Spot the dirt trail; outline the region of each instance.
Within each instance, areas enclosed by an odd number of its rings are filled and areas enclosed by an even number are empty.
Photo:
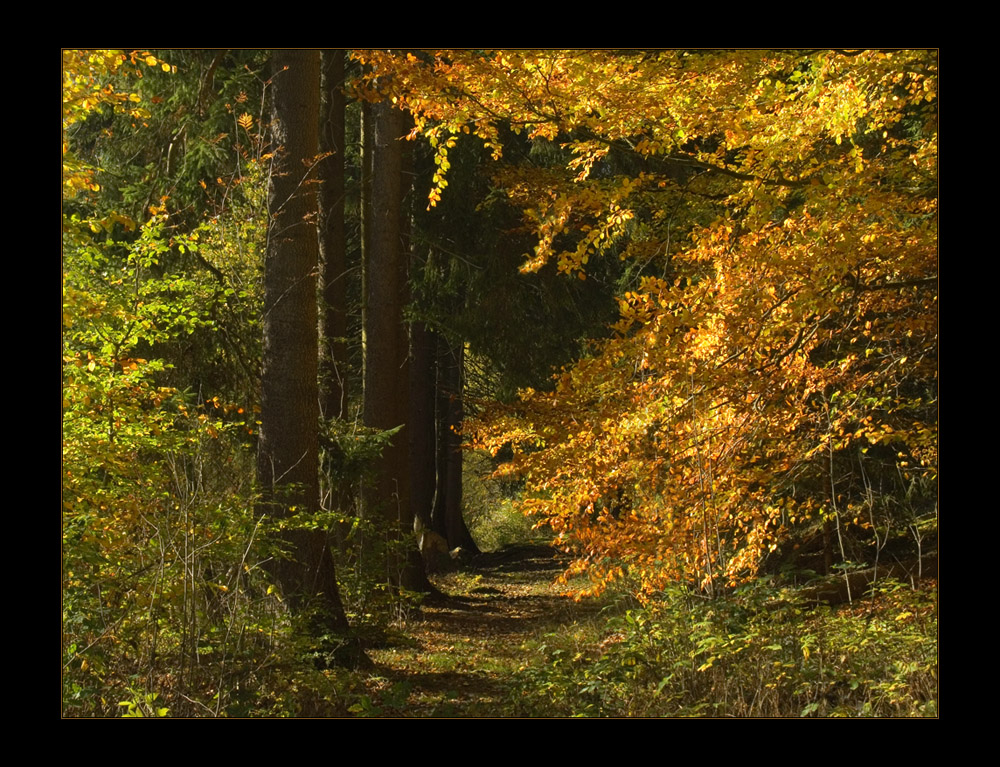
[[[441,605],[424,605],[421,618],[407,622],[404,633],[413,641],[408,645],[370,651],[379,675],[371,681],[373,697],[379,703],[371,715],[421,717],[434,716],[462,717],[515,715],[517,692],[510,682],[524,661],[523,643],[578,618],[593,609],[563,596],[553,582],[562,566],[548,547],[521,545],[482,555],[465,571],[435,578],[436,586],[453,597]]]

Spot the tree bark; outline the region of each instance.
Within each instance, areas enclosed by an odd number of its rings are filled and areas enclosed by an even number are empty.
[[[360,223],[362,258],[361,283],[361,318],[362,367],[363,371],[362,382],[363,392],[366,391],[364,376],[368,368],[368,336],[369,320],[368,291],[369,269],[366,261],[371,251],[372,217],[372,162],[374,151],[374,130],[372,104],[362,99],[360,113],[360,130],[361,156],[360,179]]]
[[[322,411],[325,418],[346,418],[348,401],[347,320],[347,262],[344,212],[345,190],[345,120],[346,98],[342,89],[344,77],[344,50],[322,52],[322,70],[319,151],[322,158],[319,164],[318,219],[322,306],[321,355]]]
[[[391,586],[416,591],[427,591],[431,589],[415,546],[411,542],[413,522],[409,491],[409,418],[408,335],[403,313],[407,294],[407,232],[403,216],[403,154],[402,139],[407,133],[402,113],[387,101],[370,106],[370,138],[365,139],[365,148],[371,145],[371,193],[370,212],[366,215],[365,254],[365,331],[364,420],[366,425],[383,430],[404,426],[384,449],[378,466],[375,487],[367,505],[383,515],[387,526],[387,574]]]
[[[343,90],[345,71],[343,50],[324,50],[321,55],[320,123],[317,202],[318,212],[317,220],[320,267],[320,408],[323,421],[346,420],[349,416],[349,380],[347,294],[347,251],[345,217],[345,197],[346,97]],[[355,490],[345,471],[345,456],[337,443],[326,446],[321,474],[321,508],[340,511],[345,520],[332,530],[337,549],[343,557],[348,555],[347,539],[353,527],[345,518],[354,514]]]
[[[479,551],[464,520],[462,511],[463,475],[463,456],[460,429],[464,417],[463,402],[463,384],[464,350],[462,345],[453,343],[439,335],[438,374],[438,463],[437,494],[434,511],[434,529],[446,538],[451,549],[459,547],[477,555]]]
[[[315,197],[307,180],[317,151],[319,51],[279,50],[273,53],[273,132],[275,149],[268,189],[269,230],[264,270],[263,359],[258,474],[263,512],[281,519],[298,512],[315,512],[318,507],[318,422],[316,269],[318,252],[315,223]],[[300,529],[286,532],[282,537],[289,556],[272,560],[271,571],[293,611],[313,610],[312,629],[347,636],[348,625],[338,591],[333,562],[325,531]]]
[[[428,330],[422,322],[414,322],[411,326],[411,363],[410,412],[411,434],[411,501],[415,531],[430,530],[436,483],[436,423],[435,418],[436,372],[436,334]]]

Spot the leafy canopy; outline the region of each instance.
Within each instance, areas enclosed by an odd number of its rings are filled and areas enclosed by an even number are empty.
[[[448,153],[462,134],[475,135],[500,158],[506,129],[560,145],[568,160],[559,178],[530,167],[506,168],[495,180],[522,209],[538,243],[521,268],[532,272],[553,259],[560,270],[584,279],[592,257],[615,256],[635,264],[619,296],[620,316],[612,339],[594,344],[592,354],[556,376],[554,392],[524,391],[516,406],[496,408],[470,427],[476,443],[495,452],[512,444],[515,458],[502,470],[525,478],[529,493],[522,506],[551,526],[599,591],[608,581],[628,576],[646,594],[673,578],[693,580],[709,590],[750,577],[795,527],[814,519],[872,526],[895,499],[907,497],[907,513],[920,514],[935,495],[937,451],[937,61],[933,51],[669,51],[646,53],[603,51],[505,51],[357,52],[370,73],[370,84],[415,114],[414,136],[425,135],[436,148],[437,171],[429,202],[434,205],[447,185]]]

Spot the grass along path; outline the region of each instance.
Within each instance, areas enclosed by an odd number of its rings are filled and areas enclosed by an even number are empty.
[[[641,610],[616,597],[574,603],[553,584],[561,563],[546,547],[518,546],[485,555],[464,571],[435,579],[437,586],[453,598],[442,605],[424,605],[421,616],[401,627],[395,644],[368,651],[378,669],[364,681],[365,693],[350,709],[355,715],[388,717],[617,716],[726,717],[937,716],[937,629],[936,582],[914,585],[889,579],[850,605],[813,605],[789,588],[759,583],[724,598],[707,601],[680,588],[667,591]]]
[[[378,668],[369,681],[371,707],[359,712],[373,716],[434,717],[512,716],[521,713],[518,703],[519,692],[511,682],[525,661],[525,643],[554,631],[594,612],[597,607],[562,596],[553,581],[562,568],[553,550],[544,546],[518,545],[479,556],[471,568],[434,578],[437,586],[453,598],[443,605],[424,605],[418,618],[407,622],[403,639],[393,646],[369,651]]]

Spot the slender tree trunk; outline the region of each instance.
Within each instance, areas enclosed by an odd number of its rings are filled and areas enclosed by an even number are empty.
[[[347,253],[345,215],[345,127],[346,99],[343,89],[345,52],[341,50],[324,50],[321,55],[321,75],[318,186],[317,194],[320,271],[320,408],[324,421],[349,418],[349,382],[347,296]],[[346,477],[344,456],[338,445],[330,443],[325,450],[321,478],[321,506],[326,510],[336,510],[345,515],[352,515],[356,490]],[[353,526],[346,522],[334,526],[333,534],[338,550],[343,557],[348,555],[347,538]]]
[[[319,52],[281,49],[273,55],[273,134],[276,147],[268,189],[269,229],[264,271],[263,358],[261,414],[258,466],[262,510],[274,517],[286,517],[298,512],[315,512],[318,507],[318,393],[316,277],[318,251],[314,216],[316,199],[307,180],[317,151]],[[298,529],[283,535],[290,556],[273,560],[271,570],[292,610],[315,610],[314,629],[346,635],[349,627],[340,599],[326,531]]]
[[[361,332],[363,363],[363,370],[368,371],[368,338],[369,318],[368,295],[368,267],[366,261],[371,251],[372,217],[372,163],[374,151],[374,129],[372,104],[363,100],[361,103],[360,118],[361,156],[360,181],[361,233],[362,257],[361,292],[361,311],[362,319]]]
[[[411,503],[414,520],[414,528],[417,532],[433,529],[431,520],[435,494],[436,464],[435,378],[436,334],[428,330],[422,322],[414,322],[411,326],[411,381],[410,404],[411,441]]]
[[[346,418],[348,401],[347,354],[347,262],[344,212],[345,190],[345,117],[346,99],[342,89],[344,77],[344,50],[322,52],[322,73],[319,153],[323,158],[319,163],[318,220],[320,265],[322,281],[321,352],[322,411],[325,418]]]
[[[438,408],[439,430],[437,497],[435,503],[435,529],[445,536],[450,548],[460,547],[472,553],[480,553],[462,515],[463,455],[460,431],[464,415],[463,404],[463,386],[464,350],[462,345],[452,343],[442,337],[438,359]]]
[[[410,389],[411,459],[411,505],[415,533],[419,535],[421,553],[424,557],[426,570],[432,571],[441,567],[444,553],[437,548],[427,536],[432,529],[432,515],[436,485],[436,371],[437,337],[421,320],[415,320],[410,324],[410,365],[411,385]],[[418,277],[430,264],[420,264],[422,255],[428,263],[430,254],[425,246],[416,247],[411,241],[410,255],[411,269]],[[413,193],[411,197],[410,216],[411,228],[416,228],[424,207],[423,196]],[[423,280],[417,279],[414,284],[415,294],[411,296],[411,305],[423,306],[426,298],[419,288]],[[429,177],[431,165],[425,158],[426,168],[412,174],[416,178]]]
[[[448,480],[448,464],[450,444],[449,429],[449,415],[450,405],[447,390],[447,366],[446,359],[449,353],[448,343],[441,334],[435,334],[436,345],[435,354],[435,400],[436,446],[435,454],[436,464],[436,485],[432,517],[432,529],[447,540],[447,530],[446,516]]]
[[[413,485],[425,480],[416,478],[412,451],[414,435],[412,364],[414,351],[413,325],[402,316],[398,328],[399,347],[405,351],[404,370],[398,381],[397,397],[402,406],[407,425],[404,474],[407,505],[401,509],[400,534],[405,544],[401,585],[409,590],[429,594],[431,599],[437,599],[442,595],[429,581],[426,568],[414,533],[418,527],[413,498]],[[399,264],[399,276],[401,288],[401,309],[411,305],[410,280],[410,269],[413,256],[412,232],[413,226],[412,206],[413,152],[411,142],[398,140],[402,154],[401,170],[402,174],[399,203],[401,230],[401,250]],[[412,118],[404,112],[401,126],[405,136],[413,127]],[[433,469],[430,475],[433,482]]]

